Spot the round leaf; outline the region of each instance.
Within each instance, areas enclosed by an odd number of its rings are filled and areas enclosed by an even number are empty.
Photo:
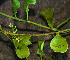
[[[23,58],[28,57],[30,54],[28,47],[24,44],[23,45],[21,44],[20,43],[16,50],[16,53],[18,57],[22,59]]]
[[[61,37],[60,35],[56,35],[52,40],[50,44],[50,46],[54,51],[55,52],[59,52],[63,53],[67,51],[68,47],[68,45],[65,38]]]

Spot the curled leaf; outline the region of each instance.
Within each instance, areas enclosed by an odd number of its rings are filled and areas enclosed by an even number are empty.
[[[26,0],[24,4],[24,10],[28,9],[26,10],[29,11],[28,7],[26,7],[30,4],[34,4],[35,6],[36,0]]]

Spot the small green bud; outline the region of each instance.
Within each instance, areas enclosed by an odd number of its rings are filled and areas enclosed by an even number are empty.
[[[16,27],[15,25],[15,27],[14,30]]]
[[[12,26],[13,28],[13,25]]]

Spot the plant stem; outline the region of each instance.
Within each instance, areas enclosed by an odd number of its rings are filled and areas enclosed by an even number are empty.
[[[40,57],[41,59],[42,60],[42,57]]]
[[[38,34],[30,34],[30,36],[40,36],[52,34],[57,33],[55,32],[50,32],[50,33]],[[9,32],[4,32],[7,34],[20,36],[21,36],[26,34],[17,34]],[[70,29],[64,29],[66,30],[59,31],[57,32],[61,33],[65,31],[66,31],[70,30]],[[0,32],[2,32],[1,30]]]
[[[3,33],[12,41],[6,33],[6,31],[5,31],[1,28],[0,28],[2,33]]]
[[[24,19],[18,19],[20,18],[10,16],[1,12],[0,13],[0,14],[10,18],[15,19],[19,21],[31,23],[38,26],[46,28],[51,30],[51,28],[46,26],[44,26],[40,24],[30,21],[22,20]]]
[[[27,56],[26,59],[28,60]]]
[[[43,27],[48,29],[52,29],[51,28],[40,24],[34,22],[28,21],[26,22],[31,23],[38,26]]]
[[[26,8],[27,17],[27,21],[28,19],[28,10]],[[28,9],[28,6],[27,7]]]
[[[48,60],[50,59],[50,56],[48,56],[47,59]]]
[[[67,19],[67,20],[58,25],[56,28],[60,27],[62,25],[67,22],[70,18],[70,17],[68,18]]]

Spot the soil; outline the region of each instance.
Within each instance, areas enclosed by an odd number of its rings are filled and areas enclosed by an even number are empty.
[[[54,27],[55,27],[59,24],[64,21],[69,17],[70,17],[70,0],[37,0],[35,5],[32,4],[28,6],[29,10],[29,15],[28,20],[36,23],[41,24],[45,26],[48,26],[47,21],[38,13],[45,9],[54,8],[54,17],[53,15],[54,19],[54,24],[55,22]],[[63,35],[64,39],[65,37],[68,44],[68,48],[67,52],[63,53],[64,54],[60,53],[57,53],[53,51],[50,47],[50,42],[55,35],[39,36],[32,36],[30,39],[30,40],[32,43],[29,47],[28,45],[30,52],[30,56],[29,54],[28,60],[40,60],[40,56],[38,54],[37,56],[38,42],[36,41],[41,40],[45,40],[44,48],[43,52],[44,56],[43,54],[43,60],[46,60],[49,55],[50,57],[50,59],[48,60],[70,60],[70,31],[69,33],[61,34],[62,37]],[[9,25],[11,22],[13,26],[16,26],[18,31],[16,32],[19,34],[39,34],[49,32],[51,31],[45,28],[40,27],[35,25],[23,22],[21,22],[14,20],[10,18],[8,18],[2,15],[0,15],[0,24],[2,25],[2,29],[8,32],[9,31],[13,32],[12,31],[11,27],[10,29],[8,25]],[[18,58],[16,54],[14,45],[4,34],[0,32],[0,60],[25,60],[27,59],[22,59]],[[0,2],[0,12],[7,14],[11,16],[15,16],[13,14],[13,9],[12,11],[13,7],[12,4],[12,0],[2,0],[2,2]],[[24,4],[25,0],[19,0],[21,5],[19,9],[18,10],[17,17],[24,20],[26,19],[26,11],[24,9]],[[69,21],[60,27],[59,26],[59,30],[67,29],[70,28],[70,19]]]

